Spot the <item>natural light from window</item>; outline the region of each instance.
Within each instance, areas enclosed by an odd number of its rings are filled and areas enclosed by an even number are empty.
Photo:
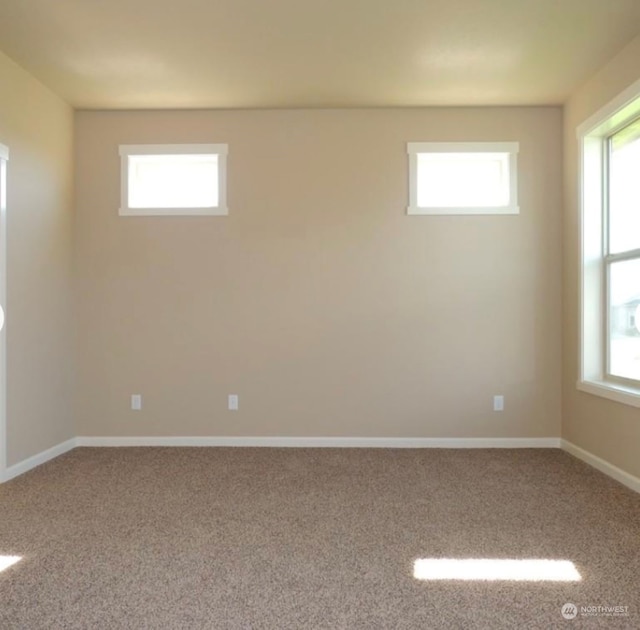
[[[18,556],[0,555],[0,572],[1,572],[14,565],[22,559],[22,557]]]
[[[509,153],[417,153],[417,201],[419,207],[499,207],[508,205],[510,189],[509,180]]]
[[[119,215],[132,217],[151,216],[228,216],[226,179],[228,144],[199,144],[167,144],[119,145],[121,172],[121,191]]]
[[[640,165],[640,121],[636,120],[613,135],[609,142],[609,192],[608,221],[609,253],[612,257],[609,266],[609,372],[614,376],[640,381],[640,322],[638,318],[640,311],[640,246],[640,180],[638,176]],[[614,257],[629,254],[626,260],[619,260]]]
[[[580,146],[578,165],[581,180],[580,201],[581,226],[580,305],[580,366],[577,389],[640,409],[640,177],[640,80],[622,92],[576,128]]]
[[[609,252],[614,254],[640,247],[640,179],[638,173],[640,166],[640,121],[637,121],[612,136],[610,151],[609,210]]]
[[[414,578],[425,581],[440,580],[485,581],[533,581],[574,582],[582,580],[581,576],[572,562],[564,560],[528,559],[446,559],[427,558],[416,560],[414,564]]]
[[[181,154],[171,155],[130,155],[128,164],[129,174],[128,204],[130,208],[210,208],[218,206],[219,201],[218,172],[218,155],[199,154],[193,155]]]
[[[519,142],[408,142],[407,147],[409,174],[409,204],[406,211],[410,215],[492,215],[519,214],[518,195],[518,164]]]

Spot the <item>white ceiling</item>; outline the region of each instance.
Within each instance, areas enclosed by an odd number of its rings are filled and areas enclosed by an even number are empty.
[[[77,108],[165,108],[560,104],[570,92],[640,32],[640,0],[0,0],[0,49]]]

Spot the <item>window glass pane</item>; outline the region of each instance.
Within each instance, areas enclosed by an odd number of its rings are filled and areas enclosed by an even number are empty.
[[[199,208],[216,207],[219,201],[218,178],[218,156],[209,154],[184,155],[130,155],[128,163],[128,205],[132,208]]]
[[[609,268],[610,278],[609,335],[609,348],[610,370],[611,375],[640,380],[640,259],[612,263]]]
[[[417,203],[419,207],[429,208],[448,207],[500,207],[509,205],[509,153],[417,153]]]
[[[640,121],[636,121],[615,134],[611,137],[609,145],[610,153],[609,168],[609,253],[617,253],[640,248]]]

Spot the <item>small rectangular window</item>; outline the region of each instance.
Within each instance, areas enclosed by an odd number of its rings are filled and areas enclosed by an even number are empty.
[[[192,144],[188,145],[120,145],[121,167],[121,200],[120,215],[228,215],[226,203],[226,167],[227,145],[217,144]]]
[[[410,202],[407,214],[515,214],[519,212],[517,197],[517,165],[518,143],[408,143],[410,183]]]

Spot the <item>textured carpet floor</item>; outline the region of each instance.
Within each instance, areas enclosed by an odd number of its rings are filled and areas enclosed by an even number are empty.
[[[296,629],[317,628],[640,628],[640,497],[559,450],[420,450],[147,448],[105,449],[78,449],[0,487],[0,555],[22,555],[22,561],[0,573],[0,629],[7,629],[198,628]],[[573,561],[583,580],[574,583],[544,582],[418,581],[413,576],[413,562],[419,558],[563,559]],[[628,606],[628,617],[561,617],[561,606],[568,601],[580,606]]]

